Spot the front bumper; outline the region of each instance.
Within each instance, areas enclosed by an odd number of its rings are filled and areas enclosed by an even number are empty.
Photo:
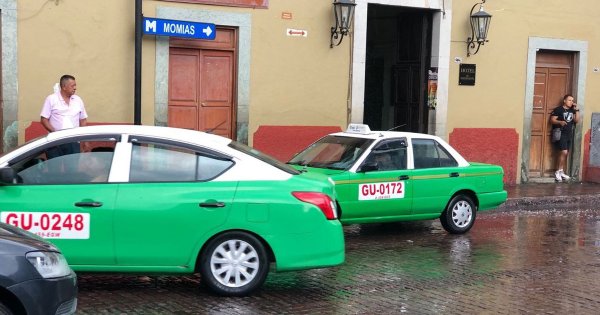
[[[77,305],[77,279],[75,273],[71,272],[69,276],[59,278],[45,279],[44,278],[31,280],[19,283],[8,288],[19,300],[28,315],[45,314],[67,315],[75,313]]]

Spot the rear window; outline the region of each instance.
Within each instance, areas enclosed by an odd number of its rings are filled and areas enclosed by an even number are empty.
[[[300,172],[268,155],[250,147],[241,143],[235,141],[231,141],[228,146],[234,149],[244,153],[262,161],[279,169],[288,173],[295,175],[300,174]]]
[[[142,138],[137,138],[133,144],[133,149],[131,159],[130,182],[175,182],[208,181],[217,177],[231,167],[234,163],[230,160],[181,146],[177,146],[164,143],[151,142]]]

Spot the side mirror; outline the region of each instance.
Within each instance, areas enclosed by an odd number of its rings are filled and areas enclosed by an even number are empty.
[[[363,164],[357,169],[357,172],[364,172],[375,171],[379,169],[377,162],[367,162]]]
[[[0,184],[13,184],[17,182],[17,174],[15,170],[9,167],[2,167],[4,168],[0,168]]]

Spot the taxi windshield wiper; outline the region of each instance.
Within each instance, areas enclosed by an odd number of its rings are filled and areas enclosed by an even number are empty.
[[[286,164],[294,165],[305,166],[311,166],[311,164],[307,162],[309,161],[304,160],[297,162],[287,162]]]

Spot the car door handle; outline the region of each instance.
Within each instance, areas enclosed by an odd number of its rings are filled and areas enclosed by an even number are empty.
[[[77,207],[100,207],[104,204],[101,202],[76,202],[74,205]]]
[[[449,177],[459,177],[459,173],[457,172],[453,172],[449,174]]]
[[[204,203],[200,203],[199,206],[205,208],[218,208],[225,207],[225,203],[221,202],[202,202]]]
[[[400,180],[408,180],[409,178],[409,176],[407,175],[402,175],[397,178]]]

